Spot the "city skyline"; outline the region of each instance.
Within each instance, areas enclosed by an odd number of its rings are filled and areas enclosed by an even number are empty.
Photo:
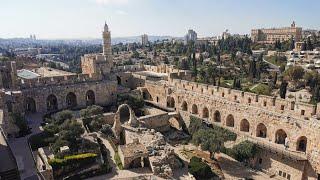
[[[219,35],[228,28],[231,33],[242,34],[250,34],[250,30],[254,28],[287,27],[292,21],[296,21],[297,25],[306,29],[318,29],[320,25],[317,20],[317,16],[320,15],[316,8],[320,3],[315,0],[310,0],[306,6],[301,6],[301,0],[284,0],[280,2],[275,0],[271,0],[266,3],[250,0],[244,0],[240,2],[235,0],[217,1],[201,0],[196,2],[192,1],[172,0],[89,0],[70,0],[66,2],[62,0],[52,1],[45,0],[45,1],[36,0],[24,1],[13,0],[1,2],[0,15],[2,18],[2,27],[0,31],[0,38],[29,37],[30,34],[35,34],[38,39],[63,39],[100,38],[104,22],[108,23],[113,37],[118,37],[139,36],[143,34],[165,36],[183,37],[189,28],[196,31],[199,37],[203,37]]]

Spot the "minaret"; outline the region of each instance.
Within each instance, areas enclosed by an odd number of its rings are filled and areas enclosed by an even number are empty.
[[[105,55],[107,61],[112,59],[111,57],[112,53],[111,44],[111,32],[110,32],[107,24],[105,23],[104,27],[103,36],[103,55]]]

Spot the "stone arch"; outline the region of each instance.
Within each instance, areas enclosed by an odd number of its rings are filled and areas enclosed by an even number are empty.
[[[58,110],[58,101],[56,96],[52,94],[48,96],[46,101],[47,103],[47,111],[54,111]]]
[[[192,114],[198,114],[198,109],[197,105],[193,104],[192,107]]]
[[[76,97],[75,93],[71,92],[69,92],[66,97],[66,102],[67,108],[75,108],[77,105],[77,95]]]
[[[37,112],[37,110],[36,103],[34,99],[30,97],[27,97],[25,100],[25,111],[28,113],[33,113]]]
[[[202,111],[202,118],[209,118],[209,111],[207,107],[204,107]]]
[[[275,143],[280,144],[285,144],[285,140],[287,137],[287,133],[282,129],[280,129],[276,131],[275,138]]]
[[[173,97],[168,96],[167,99],[167,107],[171,108],[175,108],[175,101]]]
[[[122,84],[121,79],[121,77],[119,76],[115,77],[117,78],[117,84],[120,85]]]
[[[214,116],[213,120],[214,118],[214,122],[221,122],[221,115],[219,111],[217,111],[219,110],[215,111]]]
[[[182,106],[181,107],[183,111],[188,111],[188,105],[186,101],[183,101]]]
[[[229,114],[226,119],[226,126],[229,127],[234,127],[234,119],[233,115]]]
[[[306,152],[307,146],[307,137],[303,136],[302,136],[298,138],[296,148],[297,151]]]
[[[132,123],[131,121],[136,120],[135,114],[131,107],[130,106],[126,104],[123,104],[119,106],[115,116],[116,116],[117,119],[118,117],[122,125],[123,124],[127,122]]]
[[[240,126],[240,131],[245,132],[249,132],[250,128],[250,124],[247,119],[243,119],[242,121],[241,119]]]
[[[126,123],[131,126],[135,127],[138,125],[138,121],[133,110],[132,110],[130,106],[126,104],[123,104],[119,106],[117,111],[115,114],[113,128],[112,126],[113,131],[118,138],[119,138],[122,132],[122,124]]]
[[[183,130],[183,122],[179,121],[176,117],[171,117],[169,120],[169,122],[170,126],[178,130]]]
[[[258,124],[256,131],[256,137],[265,138],[267,137],[267,128],[263,123],[259,123],[261,124]]]
[[[90,90],[89,89],[86,93],[86,105],[89,106],[96,104],[95,103],[95,95],[94,91]]]

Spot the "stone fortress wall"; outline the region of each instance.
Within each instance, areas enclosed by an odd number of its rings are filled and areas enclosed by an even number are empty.
[[[268,149],[278,153],[265,152],[268,156],[261,154],[263,164],[259,164],[260,168],[270,171],[277,174],[286,172],[286,177],[300,177],[314,179],[320,171],[319,151],[320,149],[320,134],[319,130],[320,126],[317,116],[319,113],[319,108],[315,105],[297,102],[281,99],[277,97],[266,96],[220,87],[208,85],[177,79],[181,75],[186,77],[187,71],[177,72],[170,67],[158,66],[144,68],[159,73],[168,73],[169,81],[146,81],[141,94],[148,94],[147,100],[152,101],[163,107],[170,106],[178,111],[185,122],[188,126],[190,115],[198,117],[208,122],[231,130],[241,136],[253,139],[263,145],[268,146]],[[289,138],[289,149],[285,150],[282,144],[285,137]],[[283,156],[290,160],[282,161]]]

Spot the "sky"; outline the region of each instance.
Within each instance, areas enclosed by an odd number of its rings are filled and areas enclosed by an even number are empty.
[[[203,37],[219,35],[226,29],[235,34],[250,34],[250,30],[254,28],[285,27],[289,26],[294,19],[297,25],[306,29],[320,29],[320,12],[318,8],[320,5],[320,0],[0,0],[0,38],[27,37],[31,34],[35,34],[38,39],[59,39],[100,38],[104,23],[106,20],[113,37],[137,36],[145,33],[149,35],[167,35],[181,37],[185,35],[188,29],[193,29],[197,32],[199,37]]]

